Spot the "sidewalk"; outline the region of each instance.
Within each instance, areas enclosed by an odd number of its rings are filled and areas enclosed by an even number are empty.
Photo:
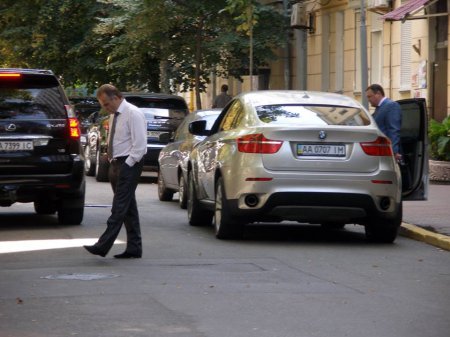
[[[403,223],[400,232],[401,235],[409,237],[416,240],[425,242],[446,250],[450,250],[450,184],[439,184],[429,183],[428,201],[403,201]]]

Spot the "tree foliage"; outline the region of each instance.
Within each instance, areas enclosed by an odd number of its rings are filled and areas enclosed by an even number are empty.
[[[201,107],[200,94],[209,82],[211,74],[238,77],[247,73],[249,49],[245,24],[239,16],[225,8],[244,0],[76,0],[3,0],[0,4],[0,66],[18,67],[48,68],[60,75],[66,85],[85,84],[92,88],[106,82],[112,82],[127,90],[140,89],[152,91],[184,91],[196,89],[197,97],[197,107]],[[255,2],[254,41],[254,67],[256,71],[274,58],[273,50],[284,43],[286,19],[274,9]]]

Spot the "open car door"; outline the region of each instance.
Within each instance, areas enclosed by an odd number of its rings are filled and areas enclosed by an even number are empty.
[[[402,176],[402,190],[403,200],[427,200],[428,194],[428,134],[427,129],[428,125],[427,118],[426,100],[423,98],[416,98],[412,99],[407,99],[396,101],[400,104],[402,111],[401,144],[402,146],[404,162],[401,166]]]

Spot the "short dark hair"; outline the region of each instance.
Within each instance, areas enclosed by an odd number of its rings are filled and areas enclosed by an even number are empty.
[[[228,90],[228,85],[224,84],[221,86],[221,91],[223,92],[227,92]]]
[[[96,94],[97,99],[100,95],[105,94],[110,98],[112,98],[115,96],[119,98],[120,100],[123,96],[122,94],[114,85],[110,84],[103,84],[103,85],[99,87]]]
[[[370,90],[374,93],[381,93],[382,96],[385,96],[384,90],[382,86],[378,84],[371,84],[366,90],[366,91]]]

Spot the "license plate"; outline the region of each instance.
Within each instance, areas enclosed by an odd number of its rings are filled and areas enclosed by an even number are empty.
[[[33,150],[34,146],[32,141],[0,141],[0,151],[8,152],[19,151],[26,151]]]
[[[162,132],[158,131],[148,131],[147,134],[148,137],[154,137],[158,138]]]
[[[318,144],[297,144],[297,156],[308,156],[329,157],[345,157],[346,153],[345,145]]]

